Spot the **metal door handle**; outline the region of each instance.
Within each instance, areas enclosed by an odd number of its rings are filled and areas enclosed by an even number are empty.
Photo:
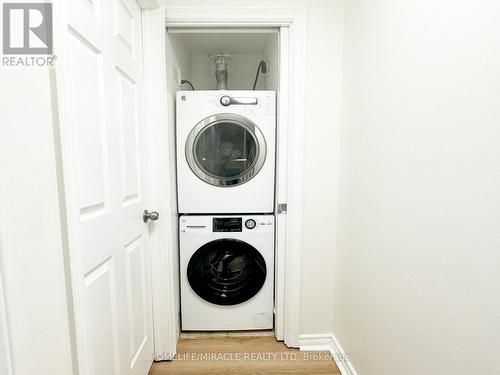
[[[234,97],[225,96],[221,97],[220,102],[223,106],[236,105],[257,105],[258,103],[258,98],[254,97]]]
[[[143,220],[146,224],[149,220],[155,221],[158,220],[159,216],[159,213],[155,211],[150,212],[146,209],[143,213]]]

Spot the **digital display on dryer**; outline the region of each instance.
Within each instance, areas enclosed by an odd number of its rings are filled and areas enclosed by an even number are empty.
[[[242,232],[242,218],[213,218],[213,232]]]

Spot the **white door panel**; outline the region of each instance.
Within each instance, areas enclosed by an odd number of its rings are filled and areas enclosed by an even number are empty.
[[[142,221],[142,211],[146,208],[145,137],[143,123],[143,84],[141,10],[134,0],[68,0],[65,6],[64,53],[60,57],[60,64],[64,65],[66,75],[63,79],[68,97],[63,99],[70,109],[63,118],[62,125],[71,129],[62,132],[63,162],[73,183],[67,186],[67,194],[76,197],[73,205],[68,205],[68,216],[72,226],[71,253],[74,264],[72,279],[74,283],[79,351],[79,359],[83,374],[121,375],[126,374],[146,375],[152,360],[152,307],[149,274],[150,255],[148,225]]]

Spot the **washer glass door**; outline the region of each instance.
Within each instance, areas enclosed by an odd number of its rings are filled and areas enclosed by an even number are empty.
[[[233,114],[219,114],[206,118],[195,126],[189,135],[186,144],[186,158],[191,169],[199,178],[208,183],[217,186],[230,186],[239,185],[253,178],[263,166],[266,154],[266,146],[264,137],[256,125],[245,117]]]
[[[218,239],[205,244],[195,252],[188,263],[187,276],[190,286],[197,295],[207,301],[219,305],[234,305],[242,303],[254,297],[264,285],[267,271],[265,261],[259,251],[247,243],[236,239]]]

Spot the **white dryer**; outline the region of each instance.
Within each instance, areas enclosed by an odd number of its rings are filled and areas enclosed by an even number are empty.
[[[273,329],[274,245],[274,219],[273,215],[213,216],[188,216],[180,216],[180,249],[181,323],[182,330],[191,330],[200,331]]]
[[[181,91],[177,93],[176,121],[177,155],[178,205],[179,213],[270,213],[274,211],[275,145],[276,121],[276,103],[274,91],[222,91]]]

